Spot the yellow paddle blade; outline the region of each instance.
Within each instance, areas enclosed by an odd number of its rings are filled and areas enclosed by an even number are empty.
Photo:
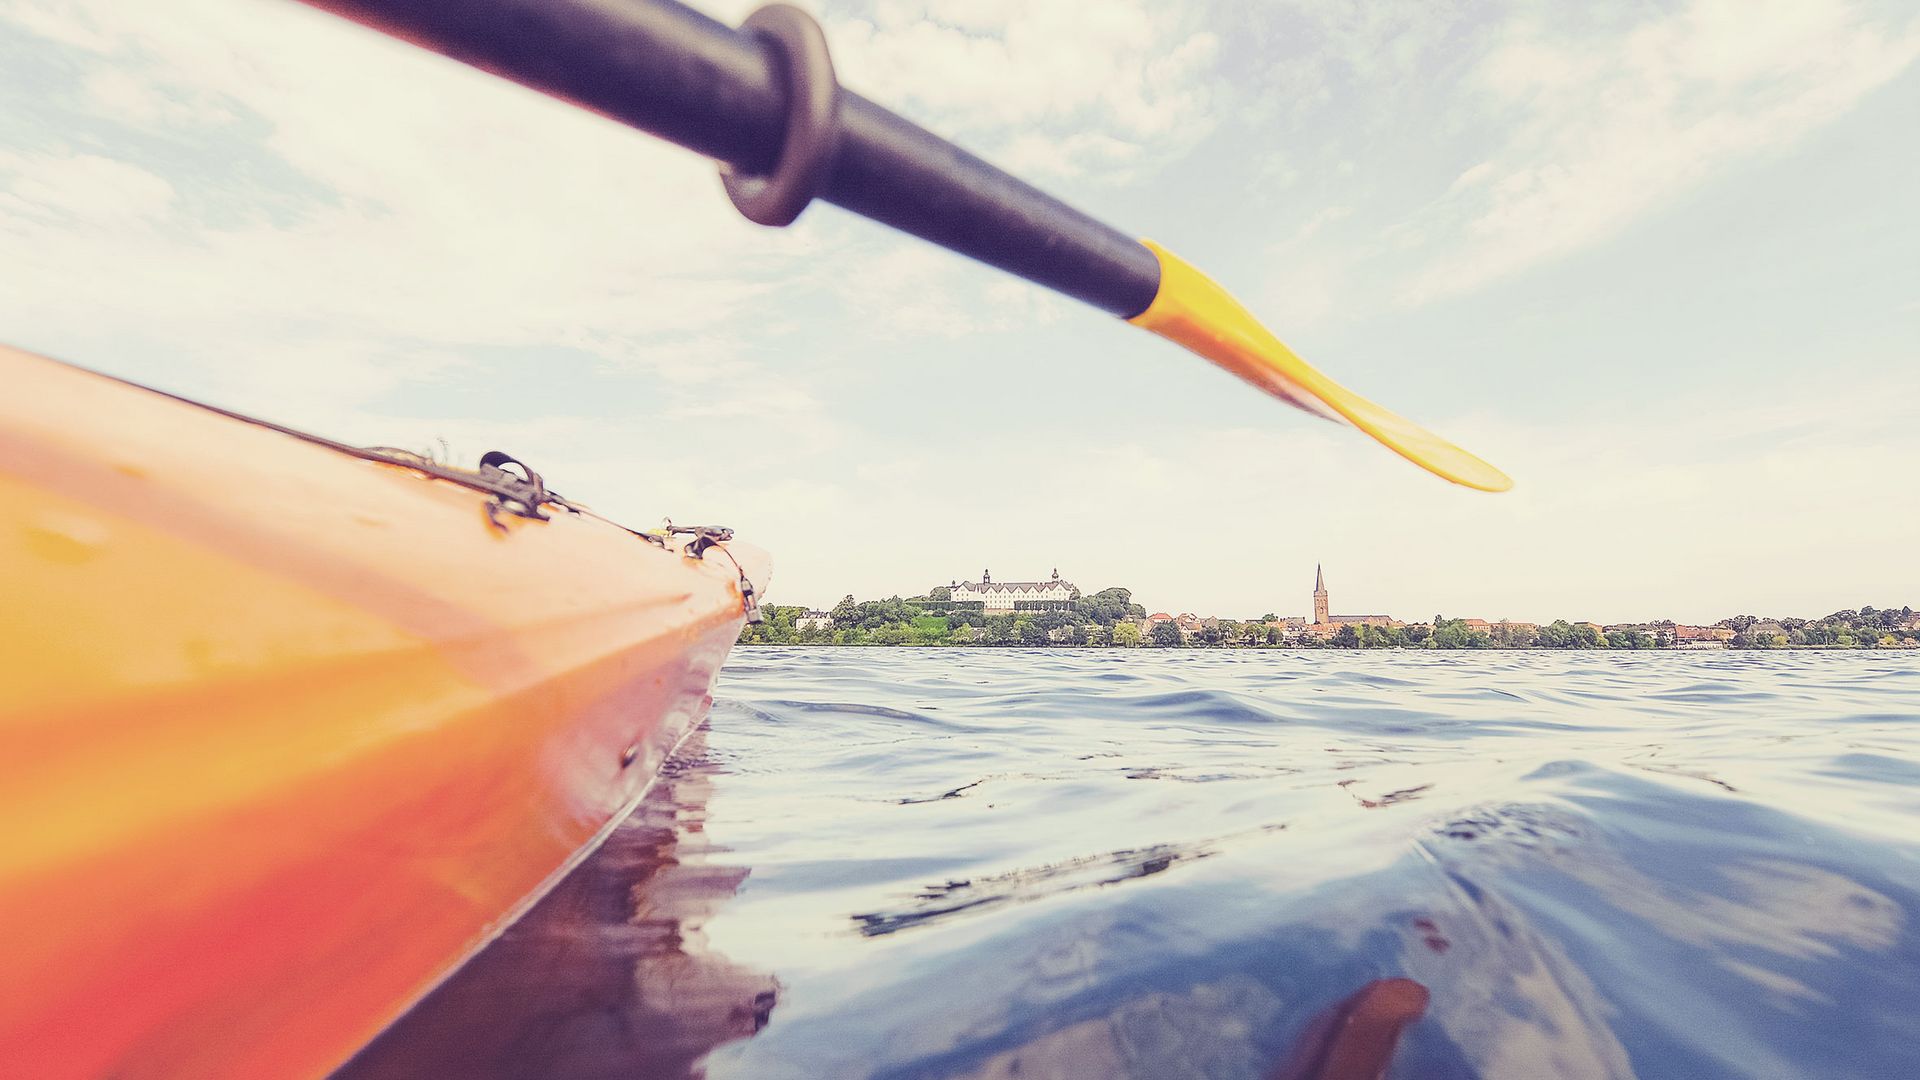
[[[1159,259],[1161,274],[1159,290],[1149,307],[1128,321],[1187,348],[1263,390],[1316,415],[1350,423],[1406,459],[1449,481],[1479,490],[1497,492],[1509,490],[1514,482],[1497,468],[1405,418],[1349,390],[1301,359],[1257,320],[1221,286],[1183,260],[1150,241],[1142,241]]]

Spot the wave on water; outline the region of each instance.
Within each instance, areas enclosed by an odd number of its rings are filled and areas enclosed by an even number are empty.
[[[724,672],[707,728],[664,774],[647,806],[541,908],[421,1009],[429,1020],[382,1038],[470,1075],[996,1080],[1107,1077],[1315,1080],[1586,1077],[1920,1078],[1920,667],[1911,656],[1859,653],[1610,654],[1095,650],[761,649],[742,649]],[[458,1016],[508,995],[530,1019],[448,1039],[453,1051],[428,1053],[433,1018]]]
[[[1863,654],[1637,655],[761,649],[725,671],[709,737],[744,773],[716,778],[706,835],[750,875],[708,928],[715,949],[780,979],[783,995],[764,1030],[714,1051],[704,1066],[713,1077],[1278,1077],[1331,1067],[1313,1036],[1362,991],[1425,995],[1392,1050],[1388,1077],[1920,1077],[1920,674],[1911,658]]]

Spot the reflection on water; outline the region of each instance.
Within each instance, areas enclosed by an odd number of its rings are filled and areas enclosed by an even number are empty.
[[[702,924],[748,875],[706,844],[702,824],[716,766],[707,758],[704,730],[690,734],[635,813],[609,836],[604,845],[509,930],[336,1075],[344,1080],[423,1078],[697,1077],[697,1061],[720,1042],[752,1035],[766,1024],[779,996],[774,978],[733,965],[704,948]]]
[[[1369,985],[1424,988],[1384,1067],[1389,1077],[1920,1077],[1920,665],[1905,656],[934,652],[896,650],[758,650],[740,653],[723,678],[712,743],[731,771],[717,783],[710,827],[754,874],[709,927],[723,952],[780,974],[782,1006],[764,1032],[715,1050],[706,1066],[713,1077],[1272,1077],[1375,1066],[1328,1049],[1327,1026]]]
[[[1431,995],[1423,985],[1403,977],[1372,981],[1308,1026],[1308,1032],[1295,1044],[1294,1059],[1275,1074],[1275,1080],[1379,1080],[1391,1065],[1401,1032],[1425,1013]]]
[[[1912,657],[1838,654],[1597,656],[752,649],[728,666],[696,771],[704,814],[681,812],[669,869],[639,876],[637,908],[602,899],[603,912],[665,909],[672,873],[704,886],[666,930],[508,938],[524,951],[494,964],[496,985],[552,981],[563,989],[459,1057],[402,1059],[417,1073],[504,1074],[468,1065],[546,1054],[539,1075],[912,1078],[1152,1077],[1311,1080],[1580,1077],[1920,1077],[1920,667]],[[523,1005],[477,993],[441,1027]],[[651,933],[655,945],[609,956],[606,946]]]
[[[886,910],[852,914],[860,933],[869,937],[892,933],[948,916],[1000,903],[1028,901],[1073,890],[1103,886],[1164,872],[1178,862],[1208,858],[1221,845],[1234,837],[1205,841],[1157,845],[1070,859],[1051,864],[929,886],[902,903]],[[1251,831],[1258,832],[1286,827],[1276,824]]]

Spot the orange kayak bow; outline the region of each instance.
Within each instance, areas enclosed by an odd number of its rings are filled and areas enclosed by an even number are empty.
[[[711,683],[768,572],[764,554],[712,534],[647,538],[541,495],[534,506],[471,486],[482,478],[414,459],[371,460],[40,358],[0,347],[0,494],[14,510],[0,534],[1,655],[0,848],[0,1076],[251,1077],[319,1074],[343,1061],[556,880],[647,787],[663,757],[708,707]],[[533,488],[502,473],[493,487],[525,495]]]

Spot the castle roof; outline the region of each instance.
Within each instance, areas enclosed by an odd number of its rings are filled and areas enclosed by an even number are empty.
[[[964,589],[979,593],[1002,593],[1035,592],[1058,587],[1072,591],[1076,588],[1069,582],[1062,580],[1056,567],[1053,571],[1051,580],[1043,582],[1003,582],[991,581],[990,572],[983,572],[983,579],[979,582],[956,582],[951,588]]]
[[[1025,591],[1039,591],[1055,587],[1074,588],[1071,584],[1062,580],[1054,580],[1046,582],[994,582],[982,583],[966,582],[954,587],[983,593]]]

